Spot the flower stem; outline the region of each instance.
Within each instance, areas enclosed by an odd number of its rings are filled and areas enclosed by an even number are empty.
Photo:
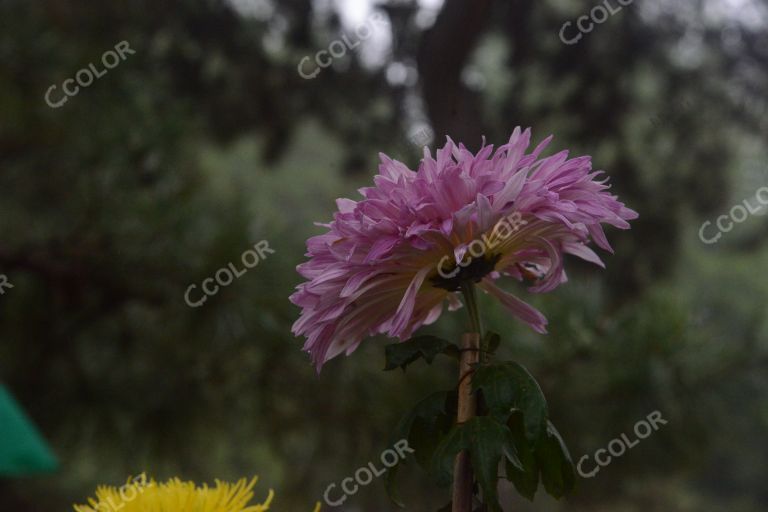
[[[477,333],[482,340],[483,332],[482,320],[479,311],[474,283],[468,281],[461,282],[462,293],[470,316],[471,332]]]
[[[477,405],[476,398],[473,392],[471,379],[474,368],[481,358],[482,323],[478,307],[474,283],[466,281],[460,284],[470,318],[471,332],[464,334],[462,338],[462,349],[459,367],[458,404],[457,423],[464,423],[472,419],[477,413]],[[454,477],[452,493],[452,512],[471,512],[472,506],[474,476],[469,453],[463,450],[457,456],[454,462]]]
[[[473,366],[479,362],[479,347],[480,339],[478,333],[467,333],[462,336],[461,345],[462,350],[459,368],[459,382],[457,390],[458,399],[457,416],[457,424],[463,424],[477,415],[477,402],[476,397],[472,390],[472,374],[474,370]],[[452,494],[452,512],[472,512],[473,486],[474,478],[470,455],[468,451],[462,451],[456,457],[454,464],[454,474]]]

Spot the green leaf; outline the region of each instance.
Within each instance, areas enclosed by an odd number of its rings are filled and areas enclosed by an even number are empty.
[[[508,480],[512,482],[519,493],[532,502],[538,488],[539,480],[539,468],[532,443],[527,438],[525,432],[523,413],[515,409],[510,417],[507,424],[511,432],[514,446],[515,446],[518,464],[515,464],[515,460],[507,457],[506,466],[506,475]]]
[[[433,393],[420,401],[399,421],[390,438],[390,445],[402,439],[407,439],[412,448],[417,451],[424,448],[413,435],[414,431],[442,431],[447,432],[452,424],[456,413],[456,405],[457,399],[456,391],[442,391]],[[419,454],[419,458],[424,457]]]
[[[471,430],[469,442],[473,469],[478,482],[483,492],[483,501],[492,512],[501,512],[497,492],[499,463],[504,455],[512,452],[514,448],[512,444],[511,433],[507,427],[488,416],[474,418],[469,422]]]
[[[454,426],[435,451],[433,458],[431,472],[442,483],[447,484],[451,482],[453,473],[453,467],[456,455],[463,450],[469,451],[475,476],[483,494],[483,501],[491,512],[502,512],[498,500],[497,488],[498,482],[498,470],[502,457],[509,456],[516,460],[515,451],[510,430],[490,416],[482,416],[473,418],[461,425]]]
[[[484,338],[483,345],[489,353],[495,353],[498,348],[500,344],[501,338],[499,334],[495,332],[491,331],[486,331]]]
[[[405,508],[405,503],[401,500],[397,486],[396,478],[399,467],[399,458],[398,463],[387,471],[385,479],[385,489],[388,496],[393,503],[400,508]]]
[[[512,362],[502,363],[478,367],[472,378],[473,387],[474,391],[481,391],[491,414],[502,423],[506,423],[513,409],[519,409],[524,415],[526,437],[532,442],[538,440],[546,423],[548,414],[546,400],[540,387],[537,382],[523,366]]]
[[[418,464],[427,471],[434,452],[444,436],[449,432],[454,422],[454,418],[446,414],[442,414],[428,419],[419,417],[415,418],[408,438],[409,444],[415,451],[413,455]]]
[[[403,342],[391,344],[385,347],[385,354],[386,362],[384,370],[387,371],[395,369],[399,367],[405,370],[407,366],[422,357],[426,362],[431,364],[435,357],[440,354],[444,354],[458,359],[460,354],[458,346],[444,339],[429,335],[424,335],[413,338]]]
[[[558,500],[575,487],[575,474],[573,464],[567,448],[562,438],[552,423],[548,421],[546,430],[536,447],[536,458],[541,469],[542,481],[547,492]]]
[[[444,436],[450,429],[455,417],[457,397],[456,391],[441,391],[430,395],[416,404],[398,423],[390,438],[389,445],[391,446],[403,439],[408,440],[408,444],[414,451],[414,458],[423,468],[428,469],[433,453]],[[398,495],[396,484],[397,469],[403,461],[399,460],[397,464],[387,472],[385,480],[385,487],[390,499],[400,507],[404,507]]]
[[[439,485],[447,486],[451,483],[453,475],[453,469],[455,457],[461,451],[468,448],[468,442],[466,434],[465,425],[455,425],[442,440],[433,454],[429,472],[432,477],[437,481]]]

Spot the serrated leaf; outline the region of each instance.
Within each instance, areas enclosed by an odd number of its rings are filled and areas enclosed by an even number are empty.
[[[408,438],[410,446],[414,447],[415,452],[413,455],[419,465],[427,471],[433,454],[443,437],[451,429],[453,422],[453,418],[447,414],[443,414],[431,419],[415,418]]]
[[[562,438],[552,423],[548,421],[546,429],[536,447],[536,456],[541,472],[541,478],[547,493],[559,500],[574,488],[576,479],[573,464],[567,448]]]
[[[423,468],[427,469],[433,453],[442,438],[449,430],[453,422],[457,397],[455,391],[441,391],[430,395],[416,404],[398,423],[390,438],[389,445],[391,446],[403,439],[408,440],[408,444],[414,451],[414,458]],[[396,483],[397,469],[403,461],[399,459],[397,464],[387,472],[385,479],[385,487],[388,495],[393,502],[402,508],[404,506],[399,497]]]
[[[506,423],[513,409],[519,409],[524,414],[526,437],[532,442],[538,440],[546,423],[548,414],[546,400],[537,382],[522,365],[511,362],[482,366],[478,367],[472,378],[473,390],[481,391],[491,414],[501,423]]]
[[[533,501],[539,484],[539,468],[532,443],[526,438],[523,414],[516,410],[510,417],[507,424],[511,432],[519,464],[515,464],[509,457],[506,462],[506,475],[508,480],[512,482],[519,493],[530,501]]]
[[[478,482],[483,492],[483,503],[493,512],[502,512],[498,499],[497,489],[499,464],[505,453],[509,453],[513,450],[511,434],[508,428],[504,425],[499,423],[489,416],[474,418],[470,420],[471,426],[469,443],[473,469]]]
[[[455,415],[457,396],[455,390],[432,393],[420,401],[405,415],[400,420],[394,430],[390,438],[390,445],[402,439],[408,439],[410,443],[411,433],[415,422],[419,420],[423,421],[424,426],[428,428],[444,424],[446,417],[449,421],[449,427]]]
[[[454,426],[435,451],[431,468],[432,473],[441,483],[448,484],[452,481],[454,460],[460,451],[467,450],[470,454],[473,471],[482,491],[485,504],[491,512],[501,512],[497,492],[499,464],[504,456],[515,453],[511,433],[507,427],[489,416],[482,416],[473,418],[461,425]]]
[[[451,483],[453,474],[453,466],[456,455],[461,451],[467,448],[464,425],[454,425],[448,433],[441,441],[433,454],[432,460],[430,466],[429,473],[439,485],[447,486]]]
[[[412,363],[421,358],[430,364],[438,354],[443,354],[458,358],[460,353],[458,346],[445,339],[429,335],[424,335],[413,338],[403,342],[391,344],[385,347],[385,357],[386,361],[384,370],[387,371],[399,368],[405,369]]]

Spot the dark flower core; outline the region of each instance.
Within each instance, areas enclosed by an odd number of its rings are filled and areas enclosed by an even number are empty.
[[[443,273],[452,277],[444,277],[439,272],[429,279],[433,286],[452,292],[458,291],[461,287],[461,282],[479,282],[488,274],[494,270],[497,263],[501,257],[501,253],[490,256],[484,256],[480,258],[474,258],[466,267],[458,267],[459,271],[456,273],[457,265],[450,269],[444,269]]]

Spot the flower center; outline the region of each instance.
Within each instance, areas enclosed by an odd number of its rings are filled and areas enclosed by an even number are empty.
[[[466,265],[456,264],[447,268],[442,265],[442,259],[436,275],[429,278],[433,286],[453,292],[458,291],[461,287],[461,282],[478,282],[488,274],[494,270],[496,264],[501,257],[501,254],[492,255],[487,254],[480,257],[471,259]]]

